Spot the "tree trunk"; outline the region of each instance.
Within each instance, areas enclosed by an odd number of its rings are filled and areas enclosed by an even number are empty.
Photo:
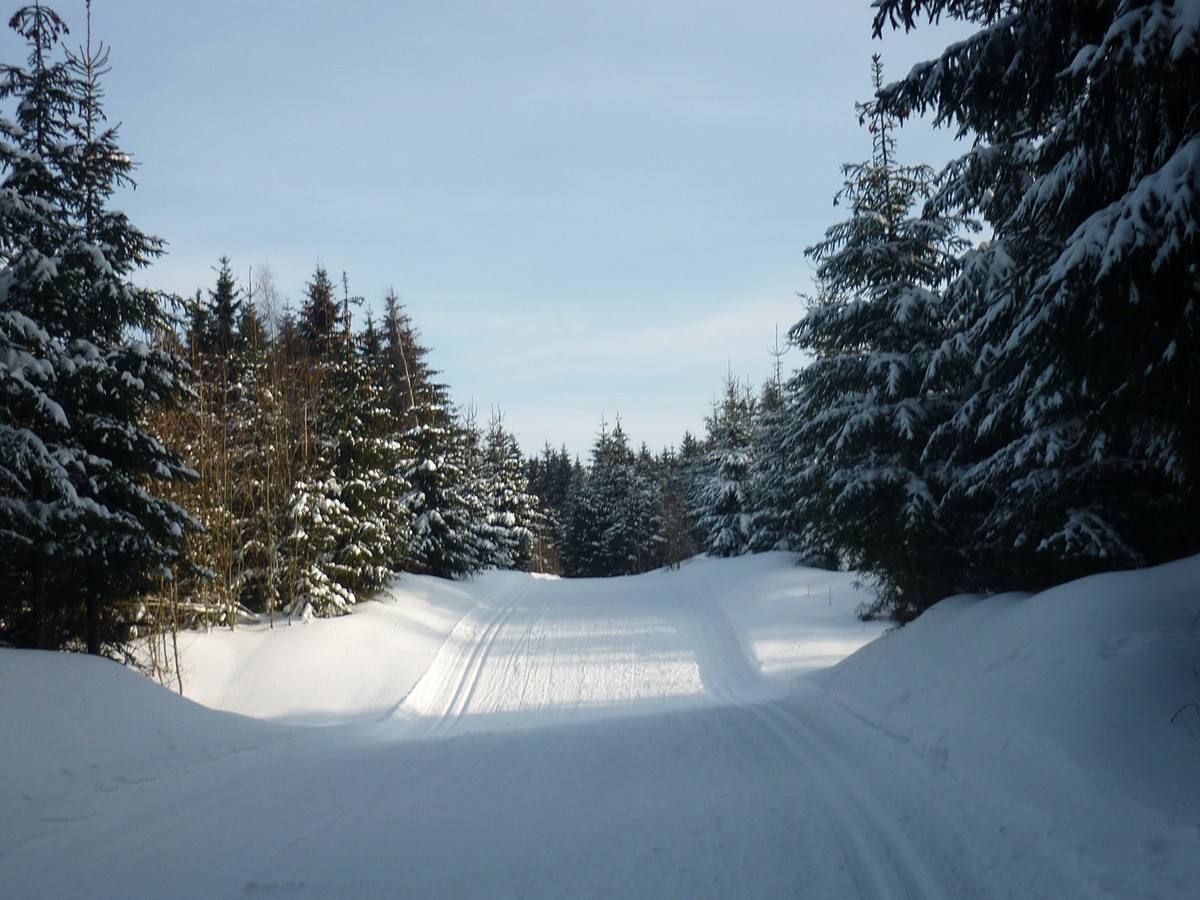
[[[101,637],[100,606],[99,600],[94,593],[89,592],[85,598],[86,618],[86,630],[87,650],[88,654],[98,656],[102,655]]]

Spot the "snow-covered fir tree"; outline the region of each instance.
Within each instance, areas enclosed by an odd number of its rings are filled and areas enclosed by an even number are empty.
[[[752,466],[753,423],[756,413],[756,404],[749,388],[730,375],[725,378],[723,397],[714,404],[712,413],[706,420],[708,459],[707,469],[699,484],[695,512],[703,539],[702,548],[710,555],[724,557],[740,555],[749,550],[751,507],[749,488]]]
[[[489,564],[497,550],[485,503],[477,466],[479,461],[478,438],[472,422],[462,422],[449,406],[448,398],[429,395],[435,405],[426,408],[431,419],[413,428],[410,445],[416,463],[408,477],[412,485],[406,499],[413,518],[412,566],[415,571],[447,578],[466,577],[476,574]]]
[[[967,587],[1035,587],[1095,570],[1160,560],[1200,550],[1200,74],[1200,5],[1162,0],[1125,0],[1097,3],[1051,0],[966,4],[944,0],[879,0],[875,28],[910,27],[945,16],[970,22],[978,31],[881,93],[881,110],[900,117],[926,111],[971,139],[970,151],[951,164],[931,209],[980,213],[995,235],[973,255],[950,291],[961,332],[941,351],[936,368],[968,383],[963,403],[935,439],[938,455],[955,459],[959,470],[942,515],[968,542]]]
[[[583,468],[578,459],[572,459],[565,446],[556,450],[547,443],[540,454],[527,460],[525,468],[531,492],[540,499],[536,521],[533,561],[530,568],[534,571],[561,574],[560,540],[570,499],[583,479]]]
[[[657,479],[647,468],[653,466],[652,458],[639,465],[639,458],[631,449],[626,435],[618,421],[611,432],[604,423],[593,447],[591,465],[573,491],[564,515],[560,546],[564,574],[577,577],[598,577],[632,574],[650,569],[661,563],[664,538],[662,531],[661,490]]]
[[[753,465],[749,477],[749,502],[748,549],[754,553],[790,549],[795,542],[793,518],[795,514],[795,505],[789,491],[789,470],[786,443],[790,430],[791,414],[782,374],[781,355],[779,351],[773,376],[764,385],[756,406],[751,444]]]
[[[566,505],[562,511],[560,529],[556,539],[562,575],[569,577],[601,577],[612,573],[604,570],[601,550],[605,528],[599,496],[591,485],[591,471],[589,467],[578,481],[572,485]]]
[[[689,432],[685,432],[679,450],[665,449],[658,459],[658,480],[661,492],[662,524],[662,563],[668,566],[675,566],[699,552],[700,544],[696,536],[697,526],[694,510],[697,480],[704,463],[704,453],[701,443]]]
[[[953,216],[920,215],[916,212],[931,187],[933,172],[928,166],[898,164],[895,153],[896,118],[873,101],[857,106],[873,140],[870,160],[843,166],[844,184],[835,201],[848,209],[848,218],[828,228],[823,239],[805,252],[817,265],[818,293],[804,318],[789,332],[793,344],[814,358],[790,381],[792,433],[786,438],[791,476],[789,488],[802,536],[800,550],[814,556],[839,558],[851,567],[869,574],[879,584],[881,608],[904,620],[944,595],[947,541],[939,534],[935,514],[941,493],[941,469],[924,458],[928,437],[952,413],[951,398],[930,390],[926,375],[932,356],[947,334],[947,318],[941,291],[958,266],[963,221]],[[881,63],[873,58],[873,81],[877,90],[881,84]]]
[[[326,381],[341,355],[348,337],[339,325],[334,287],[324,266],[318,266],[308,286],[297,331],[301,368],[307,377],[299,426],[298,471],[286,503],[288,518],[287,535],[283,550],[285,558],[285,610],[290,614],[335,615],[349,610],[356,599],[351,591],[331,578],[327,568],[342,539],[351,526],[347,508],[341,500],[341,485],[334,472],[337,434],[329,427],[333,405]]]
[[[634,559],[634,572],[644,572],[663,565],[665,561],[666,545],[666,525],[664,513],[664,475],[660,459],[651,452],[647,444],[643,441],[635,458],[634,465],[633,493],[627,507],[629,516],[640,535],[639,549]]]
[[[393,292],[385,300],[385,318],[382,326],[385,398],[392,417],[402,426],[400,438],[404,462],[401,474],[408,485],[401,499],[411,523],[411,539],[400,560],[403,570],[450,578],[472,576],[487,565],[492,555],[482,486],[473,465],[478,455],[478,437],[470,423],[462,423],[452,405],[446,385],[435,380],[436,374],[426,362],[427,351]]]
[[[382,385],[376,382],[354,340],[351,329],[348,292],[339,311],[326,270],[319,266],[308,288],[300,329],[316,381],[304,425],[306,464],[288,502],[290,525],[287,544],[288,570],[290,576],[288,608],[290,613],[341,614],[383,585],[397,564],[407,518],[400,498],[408,486],[401,475],[402,447],[392,436]]]
[[[276,356],[263,321],[253,303],[247,302],[242,308],[238,325],[239,345],[243,360],[238,391],[228,410],[231,421],[233,467],[241,481],[240,489],[234,496],[233,594],[239,606],[272,614],[280,604],[282,575],[279,557],[286,525],[286,505],[291,481],[288,474],[289,432]]]
[[[488,428],[482,460],[482,473],[485,490],[488,524],[492,527],[495,550],[489,565],[496,568],[529,571],[533,559],[535,535],[539,524],[539,499],[531,490],[520,448],[515,437],[503,427],[502,416],[494,414]]]
[[[194,476],[177,455],[143,427],[148,409],[180,402],[186,394],[184,362],[146,339],[163,330],[167,321],[157,293],[134,285],[133,275],[162,252],[162,242],[139,231],[124,215],[107,207],[113,192],[131,182],[132,160],[118,147],[116,130],[105,122],[99,78],[106,72],[107,50],[87,44],[75,53],[60,51],[66,23],[46,6],[21,7],[9,22],[30,48],[26,66],[0,64],[0,170],[0,454],[0,631],[5,639],[22,645],[85,648],[92,653],[104,653],[126,637],[138,614],[135,600],[181,568],[181,538],[195,523],[181,507],[156,493],[156,486]]]
[[[362,600],[379,590],[397,571],[402,549],[408,542],[409,519],[401,498],[408,486],[401,475],[405,459],[399,436],[393,432],[382,385],[376,378],[377,351],[368,332],[360,349],[353,340],[344,341],[329,373],[321,397],[333,449],[332,471],[339,482],[339,498],[347,511],[350,522],[327,566],[331,578]]]

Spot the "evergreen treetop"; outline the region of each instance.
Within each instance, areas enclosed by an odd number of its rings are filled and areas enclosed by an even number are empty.
[[[158,293],[134,285],[132,274],[162,252],[162,240],[146,235],[107,205],[115,189],[131,182],[132,160],[118,147],[115,128],[105,126],[99,79],[106,70],[107,51],[89,45],[54,59],[67,28],[53,10],[36,4],[21,8],[8,23],[30,46],[28,66],[0,65],[0,103],[15,105],[12,118],[0,117],[0,347],[0,534],[6,539],[0,575],[6,585],[0,627],[15,642],[38,646],[80,646],[95,654],[111,650],[135,624],[135,599],[183,568],[182,537],[197,524],[177,504],[153,493],[154,486],[196,475],[144,425],[149,409],[181,403],[188,396],[186,364],[153,339],[169,325]]]
[[[956,414],[934,439],[942,455],[954,451],[962,466],[949,500],[972,524],[971,564],[981,585],[1035,587],[1102,568],[1161,560],[1200,549],[1200,269],[1200,39],[1194,3],[1138,0],[1083,4],[1066,0],[966,3],[943,0],[879,0],[874,28],[911,27],[944,15],[973,23],[979,30],[880,92],[881,108],[900,117],[927,111],[973,140],[969,150],[948,168],[930,209],[981,213],[995,233],[971,255],[948,291],[961,332],[939,352],[933,371],[968,387]],[[1015,585],[1013,571],[1027,574]]]

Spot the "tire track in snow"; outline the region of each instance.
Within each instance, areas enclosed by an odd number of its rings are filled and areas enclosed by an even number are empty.
[[[834,826],[844,857],[862,897],[910,897],[921,900],[945,895],[898,824],[800,716],[763,695],[763,681],[707,583],[693,576],[697,633],[697,655],[704,687],[725,705],[748,713],[807,771],[810,783]]]

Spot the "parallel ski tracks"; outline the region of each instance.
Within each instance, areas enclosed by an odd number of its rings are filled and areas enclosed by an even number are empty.
[[[481,680],[480,676],[506,626],[531,590],[531,585],[523,584],[505,596],[499,603],[487,609],[486,616],[479,616],[483,603],[471,610],[457,625],[416,687],[400,705],[398,711],[414,712],[421,717],[421,725],[416,726],[419,735],[429,737],[442,736],[453,730],[467,712]],[[431,701],[436,702],[435,710],[413,707],[418,699],[423,700],[422,706]],[[469,642],[470,650],[464,663],[457,648]],[[427,700],[421,695],[433,690],[435,695]]]
[[[923,900],[946,896],[894,819],[803,719],[777,701],[751,696],[752,690],[761,680],[707,583],[695,578],[696,619],[700,627],[699,641],[711,656],[708,666],[703,667],[705,686],[723,705],[744,711],[808,773],[811,785],[835,830],[841,850],[860,897],[881,898],[911,897]]]
[[[693,605],[680,613],[683,621],[692,623],[696,658],[705,690],[736,719],[750,726],[743,737],[775,743],[807,774],[813,797],[824,811],[859,897],[887,897],[938,898],[946,895],[896,821],[857,776],[798,713],[772,697],[709,587],[702,579],[694,578]],[[516,660],[535,638],[538,611],[527,608],[532,583],[521,583],[506,595],[472,610],[456,627],[425,676],[401,706],[402,716],[418,715],[413,736],[432,737],[450,735],[469,712],[484,679],[484,668],[493,663],[501,639],[513,642],[512,654]],[[522,628],[512,625],[513,617],[523,610],[535,617]],[[526,706],[523,692],[520,707]]]

